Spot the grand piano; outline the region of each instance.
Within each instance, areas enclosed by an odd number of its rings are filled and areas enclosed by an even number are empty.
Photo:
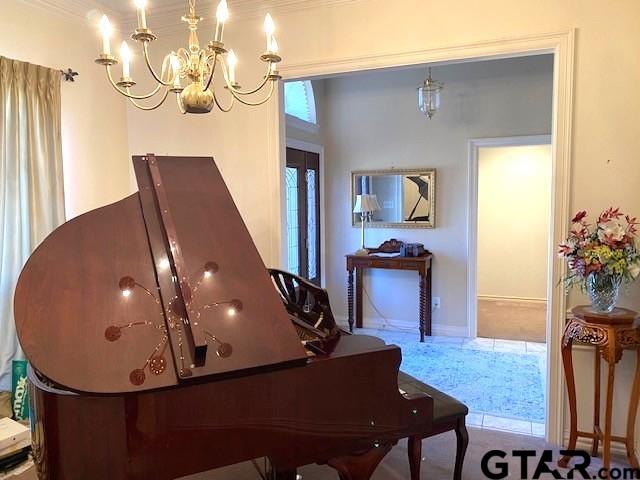
[[[30,363],[33,447],[39,480],[168,480],[253,459],[267,458],[270,466],[263,478],[295,480],[297,467],[312,463],[328,464],[337,470],[342,480],[366,480],[398,438],[419,437],[432,428],[433,398],[422,393],[402,394],[397,387],[401,350],[374,337],[345,334],[333,325],[308,325],[291,321],[212,158],[159,157],[152,154],[132,157],[139,191],[123,200],[75,218],[59,227],[35,250],[22,271],[15,294],[15,316],[19,340]]]

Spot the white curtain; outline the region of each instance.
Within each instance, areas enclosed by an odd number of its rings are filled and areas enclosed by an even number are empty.
[[[0,390],[9,390],[11,378],[11,361],[22,356],[16,336],[13,312],[13,297],[17,280],[22,267],[35,247],[56,227],[64,221],[64,202],[62,166],[60,92],[60,72],[49,68],[0,57]]]

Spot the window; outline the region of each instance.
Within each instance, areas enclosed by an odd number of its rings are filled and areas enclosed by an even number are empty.
[[[317,125],[315,101],[311,80],[305,81],[285,82],[285,111],[289,118],[294,117],[308,124]]]

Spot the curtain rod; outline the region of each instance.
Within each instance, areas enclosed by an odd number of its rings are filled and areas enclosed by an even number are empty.
[[[78,72],[73,71],[71,68],[68,68],[67,71],[61,70],[60,71],[63,80],[69,82],[73,82],[75,81],[74,77],[79,75]]]

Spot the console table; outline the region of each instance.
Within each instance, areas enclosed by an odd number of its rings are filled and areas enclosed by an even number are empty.
[[[355,324],[357,328],[363,328],[363,270],[367,268],[373,268],[417,271],[419,276],[419,319],[420,341],[424,343],[424,335],[431,336],[432,312],[431,308],[432,300],[432,272],[431,265],[432,255],[428,253],[418,257],[378,257],[374,255],[346,255],[346,266],[348,273],[348,319],[350,331],[353,331],[354,319],[354,270],[356,279],[355,284]]]
[[[637,312],[622,308],[616,308],[610,313],[594,313],[589,306],[579,306],[572,309],[565,328],[562,340],[562,356],[568,391],[570,415],[570,435],[567,449],[574,451],[578,437],[585,437],[592,440],[591,456],[596,456],[598,452],[599,442],[603,442],[603,467],[609,469],[611,454],[611,441],[625,443],[627,458],[632,468],[638,468],[638,462],[634,451],[635,423],[640,394],[640,327]],[[594,370],[595,389],[594,393],[593,432],[577,431],[576,392],[572,358],[572,345],[575,341],[596,347]],[[614,436],[611,431],[615,368],[625,349],[636,350],[636,368],[627,417],[626,436]],[[600,379],[601,357],[607,362],[607,380],[604,431],[600,428]],[[559,466],[566,467],[569,460],[567,456],[558,461]]]

